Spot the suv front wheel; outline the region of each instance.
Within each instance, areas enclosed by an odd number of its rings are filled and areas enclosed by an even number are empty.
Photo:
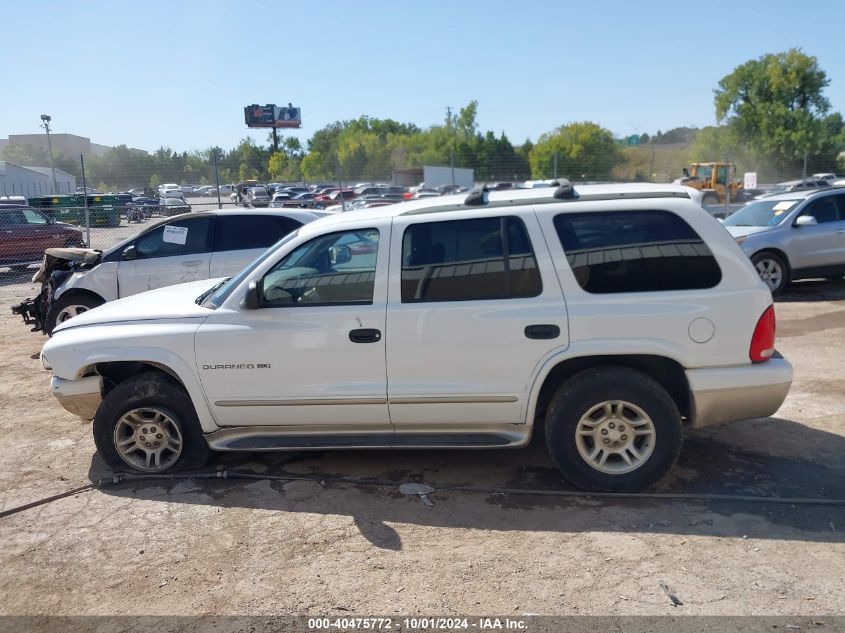
[[[546,414],[546,437],[549,451],[556,465],[566,479],[584,490],[620,492],[640,490],[661,478],[674,464],[680,452],[682,437],[681,415],[673,399],[659,383],[642,372],[623,367],[601,367],[583,371],[564,383],[553,397]]]
[[[751,260],[758,274],[763,281],[769,288],[774,297],[782,293],[789,282],[789,269],[787,264],[782,257],[773,252],[767,251],[763,251],[752,256]]]
[[[181,386],[168,376],[154,371],[131,377],[119,384],[106,395],[96,414],[93,424],[94,440],[101,457],[115,471],[131,470],[148,473],[200,468],[204,465],[211,452],[204,437],[190,397]]]

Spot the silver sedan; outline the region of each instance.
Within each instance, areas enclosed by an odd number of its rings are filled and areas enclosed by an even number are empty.
[[[780,294],[791,280],[822,277],[841,278],[845,273],[845,188],[834,187],[819,191],[786,193],[751,202],[725,220],[724,225],[748,255],[763,280],[769,287],[773,295]]]

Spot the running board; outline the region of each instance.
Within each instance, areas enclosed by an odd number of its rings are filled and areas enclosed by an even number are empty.
[[[492,448],[519,445],[523,444],[524,434],[498,433],[377,433],[318,435],[305,434],[297,435],[282,431],[276,433],[245,428],[221,430],[206,436],[210,448],[219,451],[317,450],[355,448]]]

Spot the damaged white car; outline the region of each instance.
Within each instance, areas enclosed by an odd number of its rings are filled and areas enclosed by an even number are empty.
[[[11,308],[34,330],[51,334],[56,325],[106,302],[164,286],[232,275],[290,232],[319,217],[315,213],[290,209],[269,209],[265,210],[217,210],[176,216],[153,226],[105,251],[81,248],[64,248],[48,249],[33,282],[42,284],[40,295]]]

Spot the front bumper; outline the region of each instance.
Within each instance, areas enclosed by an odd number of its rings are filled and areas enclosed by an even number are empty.
[[[775,357],[763,363],[734,367],[687,370],[687,376],[693,401],[693,413],[690,426],[698,427],[733,421],[770,416],[778,410],[784,401],[791,386],[793,372],[790,362],[781,357]]]
[[[74,380],[67,380],[54,376],[51,380],[51,390],[53,394],[65,409],[85,420],[92,420],[102,400],[102,388],[103,380],[101,376],[96,375]]]

